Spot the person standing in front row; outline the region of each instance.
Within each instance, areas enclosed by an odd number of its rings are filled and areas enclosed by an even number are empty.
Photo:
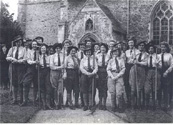
[[[70,46],[69,48],[68,46],[68,55],[65,61],[66,74],[65,72],[66,81],[65,85],[67,92],[67,98],[70,108],[70,109],[74,109],[73,103],[72,100],[72,89],[75,96],[75,107],[78,108],[79,106],[78,102],[79,96],[79,75],[78,77],[79,69],[79,60],[76,55],[78,48],[74,46]]]
[[[161,68],[161,86],[159,91],[158,102],[159,100],[159,105],[161,108],[162,93],[163,91],[163,97],[164,105],[163,109],[166,110],[168,110],[170,108],[171,104],[170,92],[172,88],[171,87],[171,79],[172,75],[171,77],[171,72],[173,69],[173,58],[171,54],[170,55],[170,50],[169,46],[166,42],[162,42],[160,46],[161,46],[161,54],[159,54],[159,59],[160,57],[162,67]]]
[[[42,44],[40,49],[41,52],[39,56],[39,62],[40,70],[39,74],[40,82],[40,92],[43,105],[43,108],[44,110],[49,109],[53,109],[50,105],[51,102],[50,101],[51,94],[52,90],[53,90],[51,85],[50,82],[50,74],[49,61],[50,63],[47,49],[47,45],[46,44]]]
[[[13,100],[12,104],[14,105],[18,104],[17,98],[18,92],[19,90],[20,98],[20,103],[24,102],[23,101],[23,87],[22,82],[23,76],[25,72],[25,67],[24,63],[27,61],[24,59],[25,55],[25,50],[23,46],[22,47],[23,40],[21,36],[17,36],[13,42],[14,43],[16,43],[16,46],[10,48],[10,49],[7,55],[6,60],[10,62],[11,62],[9,68],[9,76],[12,87],[13,99]]]
[[[53,47],[55,52],[56,53],[51,56],[50,57],[50,70],[51,68],[50,75],[50,79],[52,86],[54,89],[54,96],[56,108],[57,110],[62,108],[63,96],[63,74],[64,62],[62,62],[66,59],[63,59],[64,57],[61,51],[62,49],[62,44],[60,43],[55,43]]]
[[[108,80],[107,84],[108,86],[108,91],[110,92],[111,96],[112,111],[116,111],[123,112],[123,101],[126,101],[126,95],[124,85],[123,76],[125,72],[125,64],[124,60],[120,57],[121,53],[121,50],[117,48],[117,49],[112,50],[112,52],[111,52],[113,57],[109,60],[107,68]]]
[[[90,48],[86,48],[84,51],[85,57],[81,60],[80,65],[80,69],[82,73],[81,80],[81,86],[82,84],[81,89],[83,94],[84,102],[84,106],[83,110],[85,111],[88,110],[88,107],[91,111],[94,101],[95,85],[93,84],[94,78],[98,70],[98,66],[96,60],[93,55],[93,50]],[[89,105],[88,103],[89,101]]]
[[[104,110],[106,110],[106,106],[107,94],[107,89],[108,91],[107,84],[107,72],[106,70],[109,59],[109,57],[107,53],[108,51],[108,45],[104,43],[101,43],[100,48],[100,53],[96,55],[96,57],[98,65],[98,83],[97,85],[99,93],[99,109]]]

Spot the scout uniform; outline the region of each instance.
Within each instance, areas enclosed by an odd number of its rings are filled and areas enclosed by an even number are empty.
[[[68,103],[70,104],[70,108],[73,109],[74,109],[73,106],[71,97],[72,89],[74,94],[75,94],[75,106],[78,107],[79,90],[79,79],[78,75],[79,69],[79,60],[76,56],[68,55],[65,61],[65,65],[67,76],[66,82],[65,85],[67,91],[67,95]],[[68,52],[69,54],[70,52],[73,48],[77,51],[78,50],[77,47],[72,46],[68,48],[69,49]]]
[[[93,78],[95,76],[88,76],[88,73],[91,73],[96,74],[98,70],[98,64],[97,66],[96,58],[95,60],[93,56],[88,57],[86,56],[81,60],[80,65],[80,69],[82,73],[81,80],[81,89],[83,93],[84,102],[84,106],[85,105],[83,110],[86,111],[88,108],[88,104],[89,106],[89,109],[91,109],[93,105],[92,102],[94,103],[94,97],[92,97],[94,95],[95,91],[95,86],[92,86]],[[89,48],[84,51],[84,52],[88,51],[92,51],[91,48]],[[92,91],[92,87],[94,87],[93,90],[94,88],[94,92]],[[95,63],[95,67],[94,65]],[[93,98],[93,100],[91,99]],[[89,102],[89,104],[87,103]]]
[[[126,97],[124,85],[123,76],[125,72],[125,64],[124,60],[120,57],[114,57],[110,59],[108,63],[107,69],[108,77],[108,81],[107,83],[108,87],[108,91],[109,91],[111,95],[111,99],[112,109],[114,111],[116,110],[117,106],[121,109],[122,109],[123,101],[123,99],[126,100]],[[116,80],[112,79],[112,76],[117,78]],[[117,50],[118,49],[114,50],[111,52],[117,51]]]
[[[131,98],[133,108],[134,108],[135,102],[135,93],[138,93],[136,94],[137,96],[137,103],[139,102],[138,106],[141,106],[142,104],[141,105],[142,101],[144,105],[144,101],[142,97],[144,97],[144,85],[146,78],[146,71],[145,73],[147,64],[148,53],[147,53],[143,51],[139,51],[141,52],[137,54],[135,58],[134,62],[136,61],[140,63],[138,64],[133,65],[131,69],[130,70],[129,78],[129,82],[131,89],[131,96],[132,100]],[[137,45],[143,44],[143,42],[141,42]]]
[[[164,107],[164,108],[168,109],[166,108],[170,107],[171,102],[170,101],[169,95],[170,93],[169,94],[171,87],[170,88],[171,80],[171,72],[173,69],[173,57],[170,53],[166,52],[164,53],[162,53],[158,55],[161,61],[161,66],[162,64],[161,71],[161,86],[159,92],[159,98],[158,96],[159,105],[161,105],[161,101],[162,93],[163,91]],[[167,76],[165,77],[163,76],[165,72],[166,74],[167,72]]]
[[[51,84],[54,89],[54,93],[55,101],[56,109],[61,109],[61,106],[63,102],[63,78],[62,80],[63,73],[63,69],[61,69],[65,66],[63,66],[64,64],[64,60],[65,60],[63,56],[63,53],[59,52],[61,53],[57,53],[57,52],[51,56],[50,57],[50,70],[51,68],[50,74],[50,78]],[[54,45],[54,51],[55,49],[55,48],[60,47],[62,50],[62,44],[57,43],[55,44]]]
[[[99,93],[99,104],[100,102],[99,106],[101,106],[98,108],[105,110],[106,108],[107,91],[107,72],[106,70],[109,59],[109,56],[107,54],[108,48],[106,44],[102,43],[101,46],[105,46],[106,50],[106,53],[100,53],[96,55],[96,57],[98,65],[98,85],[97,85]]]
[[[13,46],[15,47],[11,47],[7,55],[6,60],[12,63],[10,64],[9,69],[9,74],[10,82],[12,86],[13,98],[13,103],[11,104],[17,104],[17,95],[19,89],[20,97],[20,103],[24,102],[23,101],[23,87],[22,83],[23,75],[25,72],[25,66],[24,64],[26,60],[24,59],[25,55],[25,50],[23,46]],[[13,41],[15,42],[17,42],[23,39],[19,36],[17,36],[15,40]],[[17,60],[17,62],[15,63],[13,63],[13,60]]]
[[[161,67],[161,60],[159,60],[158,55],[155,53],[151,54],[149,54],[147,60],[147,66],[146,81],[144,85],[145,89],[144,87],[145,93],[146,103],[147,109],[149,105],[150,94],[152,94],[153,105],[153,109],[154,107],[156,102],[155,101],[155,91],[159,91],[158,90],[160,87],[160,75],[159,70]],[[151,47],[155,48],[154,45],[149,45],[149,47]],[[158,68],[157,75],[156,72],[156,68]],[[155,84],[157,84],[157,87],[158,88],[155,88]],[[157,78],[157,83],[156,82],[156,76]]]

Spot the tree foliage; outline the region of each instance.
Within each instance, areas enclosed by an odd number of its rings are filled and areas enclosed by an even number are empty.
[[[23,32],[22,31],[19,23],[15,20],[13,20],[13,17],[14,13],[10,14],[7,8],[9,7],[9,5],[5,3],[4,4],[1,0],[1,13],[0,17],[1,15],[0,20],[0,43],[6,44],[8,48],[9,47],[11,46],[11,42],[14,38],[15,37],[18,35],[19,35],[23,36]]]

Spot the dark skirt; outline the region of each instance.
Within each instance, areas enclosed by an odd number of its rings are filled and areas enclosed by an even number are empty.
[[[76,69],[66,69],[67,73],[67,78],[65,84],[65,88],[66,86],[67,93],[70,93],[73,89],[74,94],[75,93],[79,92],[79,81],[78,70]]]
[[[81,77],[81,91],[85,94],[93,93],[92,92],[92,84],[94,88],[94,94],[95,92],[95,87],[96,89],[95,84],[93,84],[95,79],[94,76],[90,77],[86,76],[88,75],[82,74]]]
[[[97,87],[98,85],[99,95],[101,96],[107,93],[108,88],[107,85],[107,74],[106,67],[99,67],[98,70],[98,82]]]

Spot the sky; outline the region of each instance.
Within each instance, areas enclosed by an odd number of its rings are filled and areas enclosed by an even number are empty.
[[[9,10],[10,14],[13,13],[14,13],[14,20],[18,19],[17,18],[18,10],[18,0],[2,0],[3,2],[8,4],[9,6],[7,9]]]

